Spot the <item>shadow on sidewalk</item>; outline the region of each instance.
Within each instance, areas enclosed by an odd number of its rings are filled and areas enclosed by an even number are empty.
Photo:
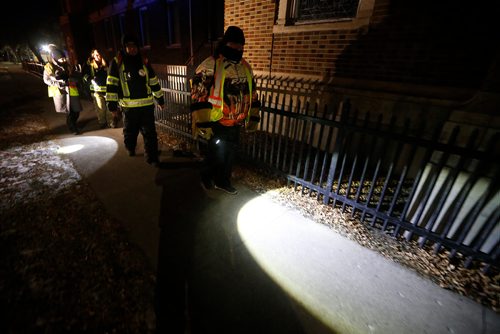
[[[201,188],[198,170],[199,162],[192,162],[191,166],[183,159],[165,161],[157,174],[156,183],[162,186],[161,210],[159,223],[161,229],[159,245],[156,297],[157,333],[281,333],[294,334],[305,333],[295,313],[291,302],[285,294],[258,265],[247,250],[238,233],[236,224],[239,209],[256,195],[248,191],[240,191],[240,195],[232,196],[216,191],[205,191]],[[176,170],[175,163],[180,163],[183,167]]]

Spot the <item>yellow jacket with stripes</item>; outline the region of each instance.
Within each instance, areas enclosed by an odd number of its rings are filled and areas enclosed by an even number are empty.
[[[163,92],[160,86],[159,81],[151,65],[139,55],[135,56],[131,56],[121,53],[113,59],[109,67],[106,83],[106,98],[108,109],[112,112],[117,110],[119,106],[123,108],[132,108],[148,106],[154,104],[155,99],[160,106],[164,104]]]

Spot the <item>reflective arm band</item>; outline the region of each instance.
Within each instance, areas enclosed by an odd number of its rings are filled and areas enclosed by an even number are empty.
[[[114,102],[118,101],[118,95],[117,93],[113,93],[107,92],[105,99],[108,101],[116,101]]]
[[[164,91],[161,90],[153,92],[153,96],[156,98],[159,98],[163,96],[163,92]]]
[[[159,84],[159,81],[157,77],[156,76],[154,77],[149,79],[149,85],[152,86]]]
[[[111,76],[107,76],[106,84],[109,85],[114,85],[118,86],[119,82],[119,79],[115,77]]]

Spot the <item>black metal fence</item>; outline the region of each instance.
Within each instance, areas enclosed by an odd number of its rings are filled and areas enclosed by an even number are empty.
[[[323,90],[326,86],[316,82],[279,78],[257,77],[257,90],[261,99],[261,121],[257,133],[243,134],[240,157],[245,160],[265,165],[282,174],[306,195],[314,196],[325,204],[347,210],[362,222],[396,236],[402,235],[408,240],[417,240],[421,247],[432,246],[436,253],[445,248],[450,251],[450,257],[464,256],[466,268],[474,262],[484,264],[484,270],[499,266],[500,230],[499,133],[459,127],[447,123],[435,124],[420,118],[418,125],[412,120],[393,117],[387,121],[382,114],[359,113],[356,108],[352,108],[349,99]],[[192,142],[191,129],[189,84],[186,67],[169,67],[168,76],[160,81],[166,97],[166,110],[157,113],[157,122],[167,130]]]
[[[492,266],[499,267],[500,243],[500,181],[499,177],[500,149],[500,133],[453,126],[445,122],[437,123],[420,118],[417,125],[414,120],[391,118],[387,120],[381,112],[374,115],[369,113],[359,114],[357,108],[352,108],[350,100],[327,84],[316,81],[299,80],[263,76],[257,78],[257,88],[261,101],[261,122],[256,133],[243,135],[240,156],[243,160],[267,166],[284,176],[305,194],[316,197],[326,205],[348,210],[362,222],[396,236],[403,235],[407,240],[416,239],[422,247],[431,245],[437,254],[443,247],[449,250],[451,258],[459,254],[465,258],[465,267],[470,266],[476,259],[487,270]],[[167,66],[167,76],[160,79],[167,107],[162,111],[156,111],[157,124],[186,141],[196,144],[191,135],[189,68],[185,66]],[[35,63],[22,63],[25,70],[41,76],[44,67]]]
[[[187,66],[183,66],[167,65],[167,74],[166,78],[159,78],[160,84],[164,93],[165,102],[166,108],[161,111],[156,111],[156,122],[160,125],[167,131],[171,133],[182,137],[188,141],[192,141],[191,120],[191,115],[189,109],[191,99],[190,90],[190,86]]]
[[[23,70],[24,70],[33,74],[37,76],[42,77],[43,76],[44,66],[43,64],[36,62],[23,62],[22,65]]]

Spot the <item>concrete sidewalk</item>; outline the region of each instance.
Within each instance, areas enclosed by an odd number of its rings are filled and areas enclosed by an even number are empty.
[[[240,184],[235,184],[240,193],[234,197],[214,190],[207,195],[210,204],[199,215],[200,219],[194,232],[192,294],[193,308],[197,308],[197,325],[201,332],[236,333],[301,333],[325,333],[500,333],[500,315],[493,312],[466,298],[446,290],[372,251],[365,248],[302,216],[298,212],[274,203],[269,196],[259,196]],[[132,241],[138,244],[145,252],[153,265],[158,264],[157,251],[160,241],[158,223],[162,188],[155,185],[155,178],[161,173],[163,189],[170,189],[169,197],[180,199],[178,209],[183,211],[182,204],[190,201],[193,194],[183,189],[182,170],[156,170],[145,163],[141,157],[131,158],[126,155],[121,142],[121,128],[86,132],[81,136],[60,138],[60,146],[80,144],[84,147],[71,157],[77,169],[89,182],[110,213],[127,227]],[[172,159],[166,151],[159,159],[166,161]],[[183,210],[190,210],[188,204]]]
[[[234,184],[240,194],[233,196],[216,191],[201,193],[194,168],[156,169],[146,164],[139,149],[137,157],[128,157],[122,143],[122,129],[97,129],[97,123],[88,103],[82,115],[83,135],[75,136],[66,134],[63,116],[55,114],[49,100],[43,112],[57,136],[56,142],[61,146],[79,147],[78,151],[68,154],[78,171],[89,183],[110,214],[121,222],[129,232],[130,240],[144,250],[152,267],[161,266],[163,259],[158,259],[158,248],[163,243],[159,222],[168,227],[175,212],[197,217],[188,232],[189,244],[183,244],[190,252],[187,292],[193,333],[460,333],[500,333],[500,315],[464,297],[443,289],[409,270],[337,234],[333,231],[302,216],[299,212],[275,203],[268,194],[261,196],[240,184]],[[159,159],[165,162],[175,160],[165,150]],[[202,197],[195,200],[194,191]],[[163,268],[174,270],[167,265]]]

